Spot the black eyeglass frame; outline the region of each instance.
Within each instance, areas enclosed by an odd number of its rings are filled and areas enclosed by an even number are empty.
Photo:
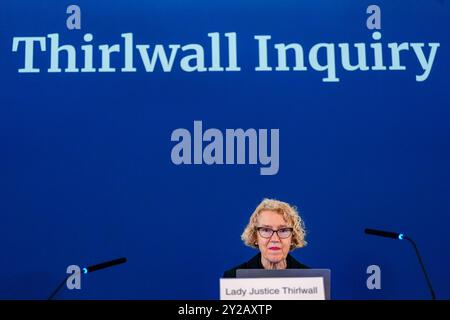
[[[260,236],[264,238],[269,239],[273,236],[274,233],[277,233],[277,236],[281,239],[286,239],[293,235],[293,231],[294,229],[290,227],[284,227],[277,230],[274,230],[270,228],[266,227],[256,227],[256,231],[258,232]],[[267,237],[262,235],[260,230],[262,229],[267,229],[272,231],[271,235]],[[285,237],[281,237],[278,232],[281,230],[289,230],[290,232],[289,236]]]

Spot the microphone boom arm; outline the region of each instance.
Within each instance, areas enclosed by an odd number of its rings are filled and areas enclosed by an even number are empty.
[[[416,244],[410,237],[406,236],[403,237],[403,238],[411,243],[413,247],[419,261],[422,271],[424,275],[432,297],[432,300],[436,300],[436,296],[430,280],[425,268],[423,261],[419,252],[418,248]]]

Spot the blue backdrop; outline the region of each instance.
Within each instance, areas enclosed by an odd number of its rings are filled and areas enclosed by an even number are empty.
[[[364,236],[363,229],[369,227],[405,232],[417,241],[438,297],[450,299],[450,90],[450,4],[447,0],[385,1],[235,1],[144,1],[138,0],[50,1],[4,0],[0,12],[0,245],[0,299],[45,299],[64,276],[67,265],[89,265],[125,255],[129,263],[82,277],[82,290],[63,290],[57,298],[70,299],[218,299],[219,280],[224,270],[250,258],[256,252],[244,246],[239,238],[253,209],[265,197],[276,198],[297,205],[306,225],[308,246],[292,253],[298,260],[313,267],[332,269],[332,296],[338,299],[429,299],[429,293],[414,252],[407,242]],[[111,54],[111,63],[118,72],[49,73],[49,38],[46,53],[35,48],[34,64],[41,68],[40,73],[19,73],[24,66],[24,43],[13,53],[13,37],[43,37],[57,32],[60,43],[77,47],[77,67],[83,67],[83,34],[92,33],[92,45],[123,43],[122,33],[133,33],[136,44],[161,45],[198,43],[205,47],[205,64],[211,65],[210,40],[207,35],[213,31],[221,34],[222,59],[227,63],[224,33],[236,32],[239,72],[186,72],[180,69],[178,57],[172,72],[163,72],[159,64],[153,72],[147,72],[134,51],[136,72],[120,72],[124,54]],[[380,8],[384,64],[391,65],[387,43],[440,43],[428,79],[415,81],[423,71],[412,50],[401,52],[402,71],[345,71],[336,57],[338,82],[323,82],[326,73],[313,70],[298,72],[256,72],[258,48],[254,35],[272,35],[272,42],[299,43],[307,50],[318,43],[367,43],[376,43],[366,25],[368,5],[377,4]],[[260,175],[258,165],[173,165],[171,133],[179,127],[192,131],[194,120],[202,120],[204,128],[279,128],[280,166],[277,175]],[[373,264],[381,266],[381,290],[366,289],[367,267]],[[73,3],[81,8],[81,30],[68,30],[66,8]],[[268,58],[275,67],[276,52],[272,47]],[[67,58],[61,53],[61,68],[66,68]],[[99,52],[93,59],[98,68]]]

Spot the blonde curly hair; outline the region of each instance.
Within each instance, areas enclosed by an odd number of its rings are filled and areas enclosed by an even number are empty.
[[[308,245],[305,240],[306,232],[303,221],[299,215],[296,207],[284,202],[273,199],[269,199],[265,198],[256,208],[250,217],[249,222],[242,234],[241,238],[246,245],[253,248],[258,248],[256,244],[257,238],[257,218],[261,212],[267,210],[276,212],[282,215],[285,221],[292,224],[293,231],[290,251]]]

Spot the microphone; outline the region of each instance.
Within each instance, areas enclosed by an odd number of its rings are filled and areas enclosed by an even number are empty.
[[[383,237],[401,240],[408,240],[412,245],[415,251],[417,257],[419,261],[421,268],[426,280],[432,299],[432,300],[436,300],[436,296],[430,280],[426,271],[425,268],[423,261],[421,257],[417,246],[415,242],[409,237],[402,233],[378,230],[374,229],[367,228],[364,230],[365,234]]]
[[[124,257],[109,261],[94,265],[83,268],[82,269],[85,274],[89,272],[93,272],[99,270],[107,268],[120,264],[127,262],[127,259]]]
[[[124,257],[112,260],[82,268],[82,272],[85,274],[103,269],[127,262],[127,258]],[[62,282],[55,289],[48,298],[48,300],[52,300],[53,298],[59,291],[64,285],[69,277],[73,275],[71,274],[67,276],[66,276]]]
[[[365,231],[366,234],[384,237],[390,238],[403,240],[404,236],[402,233],[391,232],[378,230],[366,228]]]

